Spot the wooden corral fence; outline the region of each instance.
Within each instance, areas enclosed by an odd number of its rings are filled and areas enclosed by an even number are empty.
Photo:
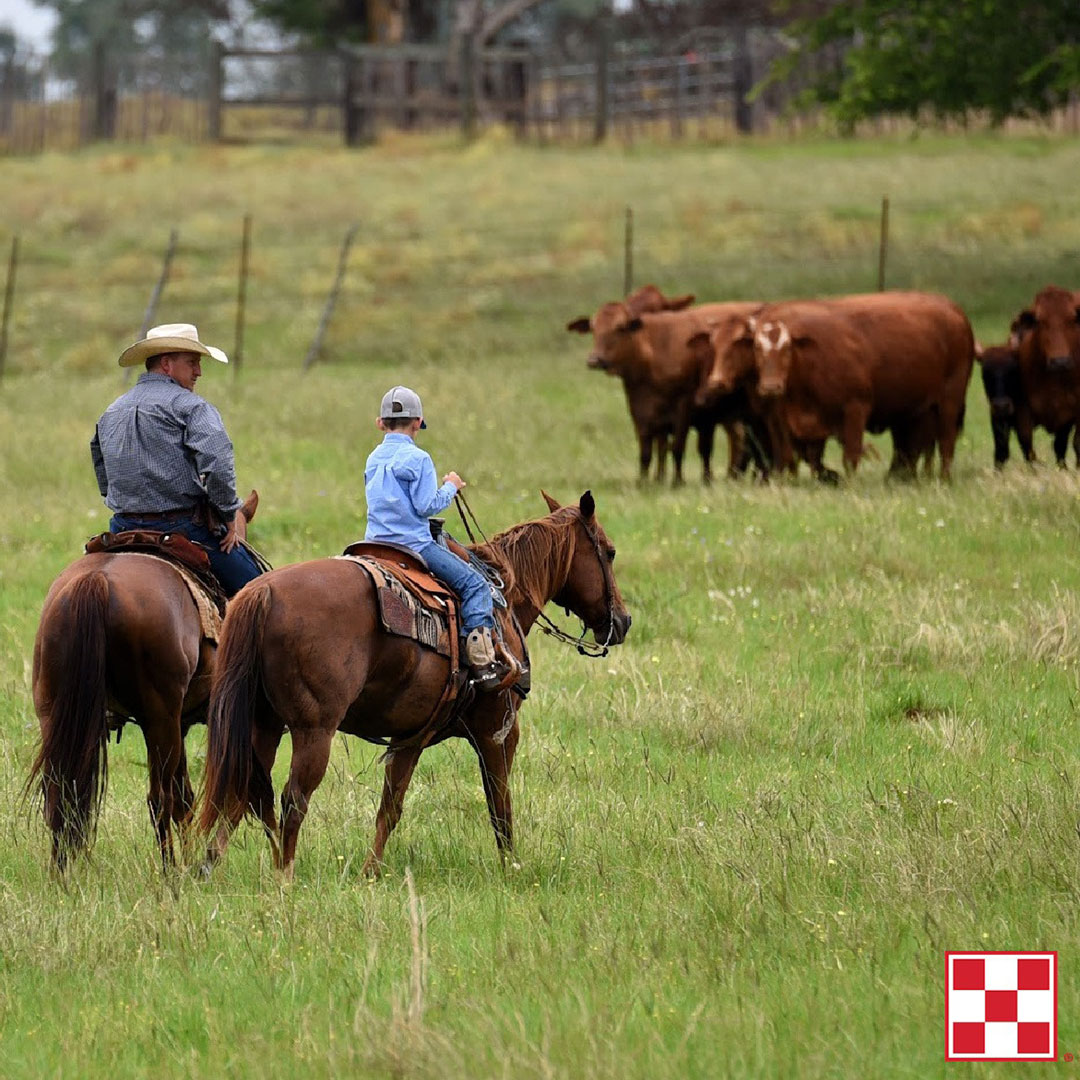
[[[750,67],[738,67],[730,51],[714,51],[670,57],[612,59],[602,52],[595,63],[542,67],[530,114],[540,138],[568,139],[592,138],[599,141],[615,130],[631,138],[635,132],[664,133],[677,140],[689,136],[707,137],[723,124],[742,132],[754,130],[754,113],[746,98],[751,88]]]
[[[523,131],[527,121],[531,72],[536,70],[536,58],[527,50],[512,48],[487,48],[473,52],[469,41],[457,58],[442,47],[417,45],[352,47],[332,52],[216,49],[211,69],[207,135],[211,140],[238,137],[230,122],[230,114],[257,108],[294,111],[310,120],[321,112],[352,146],[372,139],[383,129],[426,130],[458,125],[470,136],[480,123],[496,120]],[[275,65],[275,78],[258,77],[257,66]]]
[[[45,60],[31,89],[0,86],[0,153],[68,149],[103,139],[136,142],[163,135],[189,140],[250,140],[299,137],[310,134],[337,135],[350,145],[372,140],[384,129],[425,130],[459,127],[467,137],[492,122],[508,125],[523,139],[602,139],[614,125],[627,132],[662,124],[674,139],[707,133],[710,119],[719,118],[749,132],[754,117],[744,97],[752,85],[754,64],[739,62],[745,52],[735,39],[719,48],[687,49],[677,56],[628,58],[618,54],[601,33],[591,62],[562,65],[524,48],[478,47],[467,35],[459,52],[440,46],[358,46],[336,51],[210,48],[208,62],[184,86],[152,85],[129,65],[121,82],[103,44],[93,48],[80,75],[61,79],[51,75]]]
[[[669,56],[636,56],[598,32],[591,61],[567,65],[522,48],[478,48],[467,35],[460,50],[420,45],[351,47],[334,51],[235,49],[210,44],[204,61],[170,74],[150,57],[125,57],[122,77],[104,44],[89,50],[81,73],[58,75],[46,57],[22,69],[19,79],[0,70],[0,154],[73,149],[94,141],[143,142],[163,135],[187,142],[292,140],[320,137],[361,145],[389,129],[413,131],[459,128],[467,138],[496,122],[537,141],[598,141],[613,135],[628,142],[636,138],[704,139],[769,130],[811,131],[822,124],[821,114],[793,114],[786,108],[796,85],[770,87],[753,102],[749,92],[786,45],[771,30],[700,28]],[[1075,133],[1080,129],[1080,98],[1041,123],[1041,130]],[[865,125],[869,134],[911,130],[910,118],[885,118]]]

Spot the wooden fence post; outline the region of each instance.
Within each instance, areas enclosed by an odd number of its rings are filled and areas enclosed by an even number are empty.
[[[242,363],[246,307],[246,295],[252,222],[252,215],[248,213],[244,215],[243,224],[239,278],[235,342],[233,355],[234,373],[238,373]]]
[[[887,195],[882,197],[879,249],[878,284],[878,291],[885,291],[887,255],[888,245],[889,199]]]
[[[627,205],[625,214],[624,259],[624,296],[628,296],[632,290],[633,272],[633,212],[631,207]]]
[[[167,282],[172,262],[178,243],[178,231],[174,228],[170,233],[168,244],[164,255],[161,272],[158,280],[151,294],[143,319],[139,334],[139,339],[143,339],[152,324],[160,297]],[[125,367],[122,381],[127,382],[133,369]]]
[[[9,337],[9,326],[13,303],[19,248],[19,237],[17,233],[13,238],[10,252],[2,318],[0,325],[0,380],[3,376],[6,362]]]
[[[115,83],[110,79],[106,46],[102,40],[94,43],[92,62],[94,89],[94,116],[93,137],[98,140],[111,140],[115,136],[117,101],[117,93]]]
[[[609,106],[608,35],[606,22],[602,19],[597,24],[597,55],[595,96],[596,98],[593,141],[600,144],[607,136]]]
[[[747,98],[753,86],[753,60],[751,52],[749,31],[745,23],[739,23],[735,33],[734,94],[735,125],[738,132],[745,134],[754,133],[753,108]]]
[[[684,132],[683,122],[685,106],[686,86],[686,62],[681,56],[676,59],[675,65],[674,106],[671,118],[671,136],[675,139],[681,139]]]
[[[322,346],[322,342],[343,282],[350,248],[359,225],[354,223],[348,230],[343,240],[336,275],[314,338],[302,366],[305,372],[315,363]]]
[[[461,125],[463,137],[467,140],[472,140],[475,134],[476,124],[475,46],[473,30],[471,28],[463,35],[461,49],[460,86]]]
[[[343,78],[343,116],[345,145],[350,147],[359,145],[363,136],[363,110],[356,105],[355,99],[358,85],[359,62],[354,54],[347,51],[342,57],[344,67]]]
[[[224,48],[220,42],[214,41],[211,46],[211,53],[209,63],[207,119],[208,137],[211,142],[220,141],[222,134],[222,101],[224,78]]]

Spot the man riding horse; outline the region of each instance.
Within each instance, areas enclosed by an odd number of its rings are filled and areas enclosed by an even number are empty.
[[[262,571],[243,543],[247,524],[236,492],[233,448],[217,408],[194,392],[204,356],[228,364],[225,352],[201,342],[194,324],[167,324],[150,328],[145,338],[128,347],[119,358],[121,368],[146,364],[134,387],[112,403],[98,421],[90,449],[100,491],[113,515],[109,531],[145,530],[181,534],[206,549],[212,570],[230,597]]]

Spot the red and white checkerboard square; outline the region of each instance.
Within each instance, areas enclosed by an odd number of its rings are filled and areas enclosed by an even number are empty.
[[[1057,952],[947,952],[946,957],[946,1060],[1057,1060]]]

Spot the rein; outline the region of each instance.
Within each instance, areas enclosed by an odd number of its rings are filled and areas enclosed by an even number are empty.
[[[609,630],[607,638],[603,644],[584,641],[589,629],[582,619],[582,633],[576,638],[563,630],[541,611],[537,615],[537,620],[543,633],[573,646],[581,656],[597,659],[607,656],[614,632],[614,599],[608,580],[608,575],[597,536],[586,526],[586,531],[592,541],[601,569],[604,585],[606,605],[608,610]],[[487,542],[487,538],[463,494],[459,491],[455,497],[455,504],[471,543],[476,544],[477,542],[466,518],[465,511],[469,514],[482,538]]]

